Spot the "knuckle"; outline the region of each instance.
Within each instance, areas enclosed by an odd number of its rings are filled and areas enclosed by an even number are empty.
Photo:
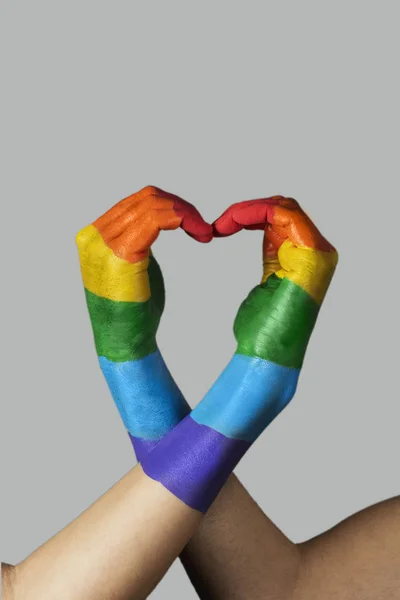
[[[89,237],[87,232],[87,228],[83,228],[76,234],[75,238],[76,244],[79,250],[84,248],[87,244],[89,241]]]
[[[151,185],[147,185],[149,186],[145,186],[141,191],[143,194],[148,195],[157,195],[159,192],[159,188],[156,187]]]

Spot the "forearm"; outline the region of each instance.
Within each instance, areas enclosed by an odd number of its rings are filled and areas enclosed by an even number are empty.
[[[134,448],[138,462],[155,447],[159,441],[183,419],[191,411],[171,375],[158,349],[142,359],[117,363],[100,356],[100,365]]]
[[[200,598],[218,600],[232,597],[245,598],[249,588],[272,589],[292,586],[292,562],[296,562],[297,553],[294,546],[271,523],[233,475],[226,484],[181,556],[181,560]],[[160,439],[182,419],[183,414],[190,411],[188,404],[183,405],[183,398],[160,355],[152,357],[152,364],[138,361],[127,369],[122,363],[116,372],[113,366],[113,377],[105,373],[127,425],[139,461],[158,444],[156,439]],[[275,567],[270,570],[267,581],[260,577],[253,577],[254,573],[266,572],[265,559]],[[280,567],[286,571],[284,579],[275,562],[282,561]],[[249,564],[253,565],[249,576]]]
[[[264,539],[255,534],[260,531],[259,520],[263,523],[263,529],[276,531],[273,525],[268,521],[243,487],[232,477],[206,516],[203,525],[181,557],[184,565],[200,597],[220,599],[228,598],[227,593],[235,591],[236,597],[246,597],[248,587],[259,586],[263,589],[280,587],[280,573],[278,569],[271,570],[268,582],[249,576],[248,565],[257,555],[260,574],[266,569],[263,559],[267,556],[266,545],[270,554],[281,557],[283,569],[288,561],[290,571],[293,558],[293,546],[280,532],[272,538],[269,534]],[[115,401],[132,441],[138,460],[144,459],[166,434],[175,427],[190,410],[174,381],[155,344],[152,348],[152,353],[139,357],[125,352],[124,358],[132,359],[127,361],[116,361],[116,352],[102,344],[102,354],[108,354],[108,358],[100,356],[100,364]],[[258,374],[252,372],[253,365],[248,366],[248,361],[245,357],[239,364],[244,363],[246,373],[233,366],[233,381],[228,387],[239,405],[252,399],[257,403],[264,394],[271,372]],[[246,399],[235,392],[235,386],[241,378],[246,378],[248,392]],[[212,392],[211,403],[215,400],[217,411],[219,402],[225,401],[219,387]],[[288,575],[282,583],[284,587],[293,585]],[[236,531],[236,544],[232,540],[231,531]],[[216,565],[218,565],[218,576],[216,579]],[[221,386],[226,384],[226,375]],[[228,378],[232,377],[232,366]]]
[[[400,595],[400,498],[394,498],[370,507],[350,517],[330,530],[302,544],[293,544],[274,526],[233,476],[229,480],[208,513],[182,555],[182,560],[201,598],[212,600],[237,600],[278,598],[282,600],[331,600],[353,598],[360,600],[396,600]]]
[[[301,555],[299,550],[267,517],[234,475],[232,474],[181,555],[181,560],[200,598],[208,600],[265,600],[276,598],[283,600],[291,600],[296,585],[301,563]]]
[[[289,598],[295,587],[300,558],[297,548],[269,521],[232,474],[234,467],[262,431],[290,399],[297,381],[297,370],[289,370],[259,358],[240,357],[236,354],[203,401],[169,433],[159,443],[142,461],[144,472],[160,483],[190,507],[206,514],[205,520],[186,549],[182,560],[200,596],[207,599],[248,598],[250,589],[253,597],[267,597],[278,592],[282,598]]]
[[[16,567],[14,588],[15,600],[97,600],[101,598],[112,598],[116,600],[126,600],[146,598],[190,539],[203,516],[186,506],[161,486],[147,477],[138,465],[81,516]]]
[[[400,597],[400,498],[394,498],[366,509],[350,517],[329,531],[299,546],[303,561],[295,600],[329,600],[357,598],[357,600],[394,600]]]
[[[214,233],[220,236],[230,235],[244,228],[265,228],[264,245],[264,273],[262,284],[253,289],[240,308],[234,324],[235,336],[238,342],[237,354],[205,399],[191,414],[192,419],[200,425],[216,430],[230,440],[243,441],[250,445],[287,404],[293,396],[309,339],[337,261],[337,255],[334,249],[322,236],[293,199],[276,198],[243,202],[229,208],[214,224]],[[267,547],[257,543],[255,547],[265,553],[266,563],[269,556],[279,556],[278,563],[270,574],[267,565],[261,560],[261,568],[255,578],[258,585],[250,594],[237,592],[236,598],[244,597],[281,598],[292,597],[301,571],[302,552],[280,534],[268,536],[276,529],[261,515],[259,527],[268,541]],[[255,580],[247,572],[247,585],[250,589]],[[280,577],[279,563],[286,576]],[[247,538],[247,542],[251,553],[252,541]],[[255,565],[261,555],[256,551]],[[257,527],[254,532],[254,539],[258,540]]]
[[[181,226],[199,241],[209,241],[212,236],[211,227],[204,223],[195,209],[177,198],[165,198],[165,193],[153,188],[147,188],[132,197],[125,199],[78,234],[77,239],[88,306],[101,367],[134,446],[138,459],[142,461],[188,413],[189,409],[168,371],[157,349],[155,336],[164,303],[164,292],[161,272],[153,256],[148,259],[149,247],[160,229]],[[221,549],[226,538],[225,557],[234,570],[236,548],[231,554],[231,540],[224,524],[228,520],[239,529],[242,510],[246,510],[248,519],[252,510],[260,511],[237,482],[236,488],[240,491],[240,511],[231,500],[235,480],[232,479],[227,492],[220,495],[196,545],[203,557],[211,544]],[[212,449],[208,441],[197,437],[201,447],[192,448],[192,456],[205,451],[210,457],[211,470],[203,474],[203,480],[198,482],[196,494],[201,495],[210,487],[210,492],[199,507],[206,510],[248,445],[248,441],[224,439],[224,434],[211,427]],[[208,477],[214,480],[213,467],[219,468],[218,461],[221,457],[220,441],[226,458],[216,481],[209,481]],[[170,470],[176,464],[178,471],[182,465],[182,457],[171,457]],[[200,559],[196,572],[212,567]],[[201,425],[186,419],[196,431],[205,429]],[[204,457],[197,466],[205,467]],[[226,576],[231,577],[230,569],[225,569]],[[192,562],[197,560],[192,552]],[[212,455],[215,449],[217,461]]]
[[[134,447],[137,458],[140,462],[158,443],[173,428],[191,411],[175,383],[157,347],[155,340],[148,341],[148,330],[136,325],[136,321],[146,308],[145,304],[123,301],[101,297],[87,291],[86,295],[94,331],[100,365]],[[210,547],[217,548],[213,555],[223,547],[226,566],[220,573],[221,589],[230,589],[230,580],[240,577],[242,583],[241,588],[244,594],[248,583],[239,554],[232,544],[226,522],[243,531],[243,546],[245,542],[245,526],[239,522],[245,509],[248,517],[254,511],[261,512],[240,484],[235,484],[240,491],[240,511],[230,497],[234,485],[232,481],[227,492],[221,494],[210,517],[206,516],[207,525],[199,537],[195,536],[194,543],[196,550],[191,552],[190,561],[186,560],[185,565],[191,565],[200,580],[212,579],[214,563],[203,559],[206,554],[210,555]],[[151,256],[149,270],[151,282],[161,281],[161,273],[155,260]],[[201,596],[202,590],[194,579],[195,587]]]
[[[281,366],[272,364],[276,358],[257,353],[272,335],[265,336],[265,324],[272,323],[274,328],[277,321],[275,317],[282,312],[280,308],[272,306],[272,321],[265,312],[266,301],[277,289],[276,283],[259,293],[261,304],[251,302],[250,311],[243,310],[236,329],[251,333],[250,340],[255,336],[255,345],[242,338],[243,354],[225,379],[230,385],[228,391],[216,388],[206,402],[161,439],[159,435],[146,439],[142,463],[144,470],[150,477],[159,481],[169,490],[189,506],[205,512],[213,501],[240,458],[264,428],[280,411],[290,399],[297,380],[297,354],[303,352],[308,336],[308,329],[314,317],[301,298],[298,308],[305,311],[302,328],[288,345],[294,349]],[[94,260],[87,271],[84,263],[83,276],[86,287],[97,295],[91,314],[99,356],[117,364],[117,372],[126,369],[121,363],[139,361],[155,352],[154,337],[158,322],[153,320],[154,306],[150,300],[149,287],[142,286],[142,280],[125,294],[125,283],[133,280],[130,273],[141,277],[146,267],[134,262],[144,257],[129,247],[128,240],[135,242],[140,228],[135,227],[123,237],[124,244],[115,241],[115,230],[133,222],[133,212],[127,220],[123,215],[120,222],[110,219],[113,210],[95,223],[102,239],[98,238],[93,228],[89,229]],[[128,398],[134,427],[127,425],[135,446],[138,450],[146,436],[136,435],[134,431],[141,433],[141,427],[137,428],[135,404],[140,407],[140,394]],[[272,338],[282,338],[281,350],[288,347],[287,331],[292,329],[287,322],[285,327],[273,332]],[[127,422],[124,402],[119,403],[120,386],[109,385],[125,422]],[[88,255],[85,232],[81,244],[83,263]],[[103,371],[109,381],[115,378],[113,373],[106,373],[110,365],[104,361]],[[135,263],[135,267],[114,261],[116,256]],[[173,220],[161,224],[173,228],[179,224]],[[134,211],[138,201],[128,200]],[[98,271],[99,264],[107,266],[105,270]],[[254,307],[261,317],[250,313]],[[244,378],[240,367],[239,363],[244,363]],[[250,387],[255,389],[255,393],[246,393]],[[228,408],[223,404],[228,395]],[[104,254],[106,261],[98,260]],[[110,322],[114,331],[108,331]],[[289,310],[294,311],[293,301]],[[108,346],[111,338],[113,348]],[[104,324],[107,330],[103,336]],[[122,379],[127,379],[124,371]],[[108,255],[111,248],[113,256]],[[269,364],[264,358],[272,360]]]
[[[233,474],[222,489],[181,558],[200,596],[208,599],[247,598],[250,589],[254,598],[265,597],[279,590],[280,597],[287,598],[295,586],[300,556],[297,547],[286,538],[267,518]],[[225,452],[226,440],[231,447],[230,456],[247,449],[250,445],[293,395],[297,383],[298,371],[294,369],[287,369],[260,359],[241,356],[236,354],[205,398],[191,414],[192,426],[208,429],[218,435],[216,448],[212,453],[214,461],[218,454],[218,444],[222,444],[221,457]],[[226,473],[226,464],[221,470]]]

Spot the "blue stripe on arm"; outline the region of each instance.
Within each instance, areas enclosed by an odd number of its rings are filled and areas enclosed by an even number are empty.
[[[218,432],[228,437],[253,442],[288,403],[295,393],[300,370],[282,366],[260,358],[235,354],[230,362],[200,404],[192,411],[191,416],[197,423],[209,426]]]
[[[173,379],[159,351],[157,351],[140,360],[115,363],[104,357],[99,357],[100,365],[120,414],[127,429],[131,436],[145,440],[159,440],[181,421],[188,413],[190,409]]]

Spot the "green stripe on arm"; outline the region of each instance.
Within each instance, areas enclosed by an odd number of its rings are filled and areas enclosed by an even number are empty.
[[[113,301],[96,295],[85,289],[87,303],[94,333],[96,349],[98,356],[104,356],[113,362],[122,362],[132,360],[138,360],[154,352],[157,348],[155,336],[160,318],[160,312],[154,309],[151,299],[142,303]]]
[[[289,280],[272,275],[265,283],[254,288],[241,306],[235,321],[234,328],[235,336],[238,342],[237,353],[260,358],[288,367],[301,368],[308,342],[318,316],[319,306],[307,292]]]

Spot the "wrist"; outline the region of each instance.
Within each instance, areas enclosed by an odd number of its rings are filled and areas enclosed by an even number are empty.
[[[132,438],[154,442],[158,441],[184,418],[190,409],[174,380],[157,347],[155,351],[140,359],[120,362],[114,362],[103,356],[99,357],[100,365],[114,400],[127,430]]]
[[[294,395],[299,375],[299,369],[282,366],[260,358],[247,356],[236,353],[204,399],[191,413],[192,417],[196,422],[213,428],[228,437],[253,442],[288,403]]]

